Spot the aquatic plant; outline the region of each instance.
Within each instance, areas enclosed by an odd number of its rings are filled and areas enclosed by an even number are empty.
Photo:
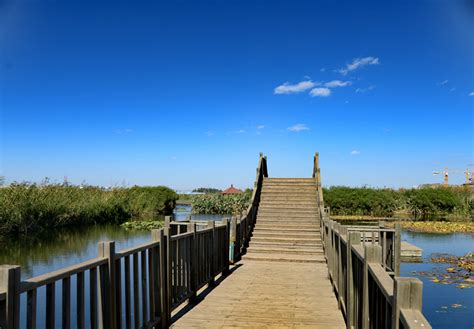
[[[171,214],[178,196],[174,191],[166,187],[141,187],[104,189],[99,187],[87,186],[69,186],[54,184],[46,184],[42,185],[23,183],[21,184],[14,184],[0,189],[0,236],[13,235],[27,235],[32,232],[76,225],[86,225],[102,223],[121,223],[128,220],[137,219],[151,219],[163,214]]]
[[[226,195],[222,194],[215,194],[197,195],[193,197],[192,201],[193,213],[202,214],[219,214],[240,215],[244,213],[248,208],[252,193],[252,190],[245,191],[247,192],[236,194],[230,194]]]

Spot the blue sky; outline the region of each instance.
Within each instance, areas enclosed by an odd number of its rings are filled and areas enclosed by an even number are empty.
[[[105,186],[124,184],[152,185],[163,184],[182,190],[202,186],[226,187],[232,183],[240,187],[252,186],[259,152],[268,155],[269,176],[310,177],[312,169],[312,157],[315,151],[320,151],[323,184],[332,185],[408,187],[423,183],[442,181],[442,177],[430,174],[445,167],[463,170],[473,161],[474,48],[474,4],[466,1],[230,1],[21,1],[0,0],[0,45],[1,173],[9,181],[40,181],[46,176],[61,183],[65,175],[73,183],[86,182]],[[450,178],[453,183],[463,182],[464,175],[454,173]]]

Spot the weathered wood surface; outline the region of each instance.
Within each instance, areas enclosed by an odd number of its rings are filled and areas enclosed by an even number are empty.
[[[235,327],[274,328],[325,328],[330,329],[345,328],[345,323],[327,276],[327,269],[326,264],[318,263],[296,263],[243,260],[238,265],[230,274],[202,300],[173,324],[172,328],[190,328],[194,327],[209,328]]]
[[[421,258],[422,256],[422,249],[416,246],[405,241],[401,241],[401,257],[404,258]]]

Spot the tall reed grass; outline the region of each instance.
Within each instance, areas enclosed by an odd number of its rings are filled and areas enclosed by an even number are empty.
[[[171,214],[178,196],[174,191],[166,187],[141,187],[105,189],[98,187],[87,186],[41,185],[22,183],[0,188],[0,236],[17,235],[26,235],[35,231],[48,230],[66,226],[98,224],[103,223],[119,223],[133,219],[151,219],[163,214]]]

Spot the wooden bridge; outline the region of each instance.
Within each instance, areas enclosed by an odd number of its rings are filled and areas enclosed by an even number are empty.
[[[98,328],[279,327],[340,328],[432,328],[421,313],[422,285],[418,279],[399,277],[400,265],[400,229],[387,229],[382,226],[372,227],[343,226],[331,220],[328,209],[324,207],[318,158],[316,153],[312,178],[268,178],[266,157],[260,156],[251,204],[243,216],[220,222],[190,223],[171,222],[167,219],[164,229],[152,231],[152,242],[123,251],[116,251],[114,242],[99,242],[98,258],[27,280],[22,280],[20,266],[1,265],[0,270],[0,328]]]

